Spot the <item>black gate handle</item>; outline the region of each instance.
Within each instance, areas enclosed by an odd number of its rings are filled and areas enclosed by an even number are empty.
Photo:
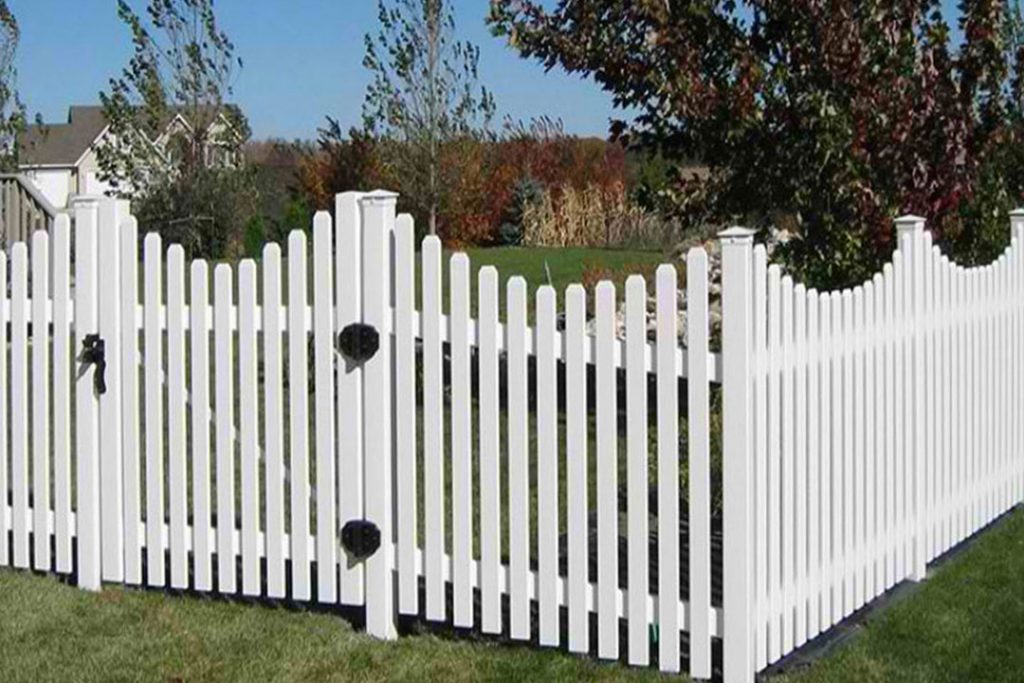
[[[106,393],[107,389],[105,378],[106,361],[105,356],[105,341],[97,334],[87,334],[83,340],[83,349],[80,355],[80,362],[84,365],[95,364],[94,383],[94,390],[98,395],[102,395]]]

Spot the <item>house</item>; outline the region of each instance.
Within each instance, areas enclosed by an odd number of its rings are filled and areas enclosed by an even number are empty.
[[[109,184],[100,179],[100,169],[95,149],[109,133],[109,126],[101,106],[71,106],[66,123],[30,125],[19,139],[20,150],[19,169],[58,210],[66,208],[73,197],[80,195],[104,195],[111,189]],[[207,165],[234,166],[239,160],[237,149],[240,138],[228,118],[221,112],[213,119],[208,137],[209,141],[205,154]],[[191,130],[191,125],[183,111],[179,110],[170,116],[161,134],[151,142],[165,153],[170,154],[172,146],[167,143],[177,135]]]

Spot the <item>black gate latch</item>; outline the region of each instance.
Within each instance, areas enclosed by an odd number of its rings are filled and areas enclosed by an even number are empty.
[[[365,520],[350,520],[342,527],[341,538],[343,548],[357,560],[363,560],[373,555],[380,548],[381,536],[379,528],[372,522]]]
[[[97,334],[87,334],[83,340],[83,349],[79,358],[82,365],[95,364],[94,383],[95,392],[99,395],[105,394],[107,390],[105,379],[106,360],[105,359],[105,341]]]
[[[345,327],[338,336],[337,342],[338,348],[346,357],[355,362],[363,362],[373,357],[379,349],[380,344],[379,333],[373,326],[362,323],[354,323]]]

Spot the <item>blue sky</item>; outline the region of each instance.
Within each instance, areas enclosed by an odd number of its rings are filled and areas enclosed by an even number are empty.
[[[367,74],[361,65],[364,33],[376,29],[376,0],[216,0],[219,21],[232,38],[245,65],[235,84],[235,100],[246,110],[256,137],[312,138],[327,114],[347,125],[358,123]],[[130,55],[129,33],[116,17],[116,0],[7,0],[22,27],[22,39],[18,59],[20,92],[32,115],[40,114],[48,121],[63,121],[68,105],[94,103],[112,75],[120,72]],[[592,82],[558,72],[546,73],[537,63],[519,58],[500,40],[491,36],[484,23],[489,0],[454,0],[459,35],[481,46],[481,78],[495,94],[500,116],[524,119],[545,114],[563,120],[567,132],[604,135],[614,112],[610,97]],[[143,9],[146,0],[131,0],[136,9]]]

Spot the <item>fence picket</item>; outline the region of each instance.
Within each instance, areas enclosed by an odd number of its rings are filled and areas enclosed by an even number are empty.
[[[58,573],[70,574],[73,568],[71,509],[72,490],[71,469],[71,379],[72,375],[71,320],[72,308],[70,282],[71,269],[70,252],[70,216],[61,213],[54,221],[52,266],[53,280],[53,449],[55,568]],[[6,455],[0,444],[0,460],[4,461],[0,469],[6,469]],[[7,490],[4,476],[0,473],[0,490]],[[0,416],[6,411],[4,399],[0,398]],[[0,369],[0,384],[6,385],[5,373]],[[0,335],[0,349],[6,349],[6,340]],[[0,521],[0,534],[6,535],[4,523]],[[5,429],[5,418],[0,417],[0,430]],[[5,278],[0,275],[0,288],[5,288]],[[2,550],[0,550],[0,565],[4,564]],[[7,326],[0,313],[0,325]],[[6,357],[6,350],[0,356]],[[5,360],[0,360],[1,367]]]
[[[350,520],[362,519],[364,515],[363,494],[364,469],[363,456],[363,398],[362,365],[339,357],[336,362],[337,370],[338,523],[340,527]],[[337,241],[335,277],[337,316],[335,331],[339,335],[348,325],[362,321],[362,244],[361,213],[358,200],[361,194],[356,192],[347,192],[336,196],[335,211]],[[341,604],[361,606],[365,602],[363,562],[351,562],[343,550],[340,559],[339,595]]]
[[[473,626],[473,593],[470,572],[473,555],[472,460],[471,367],[469,329],[471,303],[470,299],[469,260],[464,252],[452,256],[450,263],[450,314],[451,384],[452,504],[452,557],[453,621],[455,626],[468,628]]]
[[[149,233],[144,240],[144,275],[145,281],[144,304],[145,405],[146,501],[146,536],[147,586],[160,587],[165,586],[165,571],[163,537],[164,507],[164,438],[162,362],[163,332],[160,316],[162,302],[162,243],[158,233]]]
[[[844,606],[845,560],[843,541],[844,517],[844,498],[843,479],[844,471],[843,409],[845,394],[843,367],[844,360],[845,334],[841,292],[832,292],[830,296],[831,322],[831,423],[831,523],[832,560],[831,564],[832,608],[831,624],[837,623],[842,619]]]
[[[864,368],[864,286],[857,286],[853,292],[853,318],[854,332],[851,336],[852,350],[852,394],[853,398],[852,443],[850,454],[853,460],[852,467],[852,534],[848,544],[852,577],[852,603],[849,609],[851,613],[863,604],[865,591],[864,532],[866,510],[865,501],[865,472],[864,391],[865,387]]]
[[[528,639],[531,635],[529,590],[530,568],[529,461],[528,382],[526,281],[520,277],[513,277],[507,282],[508,406],[509,560],[510,636],[514,639]]]
[[[794,466],[794,503],[795,563],[794,596],[795,604],[794,627],[794,647],[800,647],[807,639],[807,501],[808,497],[807,460],[807,393],[806,376],[807,299],[805,287],[801,284],[794,287],[793,294],[794,348],[793,355],[795,366],[793,372],[794,390],[793,407],[795,459]]]
[[[120,251],[121,265],[120,300],[122,327],[120,366],[121,370],[122,419],[121,433],[124,492],[124,581],[131,586],[143,583],[142,559],[143,551],[142,518],[142,453],[141,448],[139,362],[139,323],[138,318],[139,256],[138,227],[135,217],[129,216],[121,227]],[[196,564],[196,588],[203,589],[199,582],[198,549],[193,547]],[[193,443],[193,453],[199,448]]]
[[[895,342],[894,327],[896,301],[895,296],[896,273],[894,267],[896,255],[894,254],[893,264],[887,264],[883,269],[885,320],[886,333],[883,340],[885,347],[885,393],[884,431],[885,445],[884,454],[886,478],[885,483],[885,533],[884,537],[885,559],[885,578],[884,585],[886,590],[896,583],[896,563],[897,513],[895,505],[895,478],[897,457],[895,427],[899,406],[896,402],[897,368],[897,358],[898,348]]]
[[[426,618],[435,621],[443,621],[446,617],[444,566],[445,558],[444,451],[443,395],[441,243],[436,236],[429,236],[422,242],[422,288],[424,404],[424,495],[425,551],[424,570],[426,589]]]
[[[288,241],[288,361],[290,484],[289,528],[291,545],[290,552],[293,600],[307,600],[311,597],[310,554],[309,537],[310,523],[308,453],[309,445],[308,424],[309,420],[308,333],[306,315],[307,299],[307,242],[305,232],[293,230]]]
[[[316,534],[317,598],[320,603],[333,603],[337,601],[338,563],[336,554],[338,532],[336,490],[335,415],[334,350],[334,306],[332,264],[333,251],[332,236],[333,227],[331,215],[325,211],[318,211],[314,218],[313,236],[313,340],[315,381],[313,386],[315,413],[314,418],[316,465]]]
[[[768,422],[767,359],[767,254],[763,245],[757,245],[753,252],[753,275],[752,292],[754,313],[753,317],[754,373],[753,381],[754,409],[754,495],[755,523],[754,527],[755,543],[755,664],[759,670],[768,664],[768,651],[767,647],[769,603],[768,580],[768,447],[767,426]]]
[[[95,389],[96,364],[82,364],[76,374],[75,446],[76,468],[76,538],[78,585],[85,590],[99,591],[101,587],[101,556],[100,529],[99,398]],[[84,199],[77,202],[74,209],[75,233],[75,349],[84,348],[87,337],[98,333],[98,307],[97,284],[98,244],[97,233],[98,213],[96,200]]]
[[[819,410],[820,402],[820,371],[819,366],[821,333],[819,312],[821,304],[818,291],[811,289],[806,291],[806,323],[807,343],[805,354],[807,362],[806,379],[807,431],[807,551],[808,571],[807,638],[812,639],[820,633],[821,587],[821,569],[823,562],[821,540],[821,459],[823,451],[820,442]]]
[[[416,338],[414,326],[416,284],[415,277],[414,223],[411,216],[404,214],[397,217],[395,232],[395,298],[396,418],[397,535],[398,551],[399,613],[416,615],[419,611],[419,588],[416,568],[418,509],[417,400]],[[485,543],[486,536],[482,530],[481,543]],[[347,474],[342,470],[338,470],[341,476]],[[337,248],[342,249],[340,241]]]
[[[635,665],[647,665],[649,658],[647,600],[649,590],[648,559],[649,547],[648,534],[648,433],[647,380],[644,358],[647,331],[646,308],[646,286],[642,276],[634,275],[626,280],[626,342],[627,346],[626,373],[627,450],[628,604],[629,663]]]
[[[480,326],[479,351],[479,405],[480,425],[479,436],[480,544],[481,562],[480,566],[481,626],[484,633],[496,634],[502,631],[501,597],[500,580],[502,568],[501,559],[501,521],[500,390],[498,338],[499,300],[498,271],[492,266],[484,266],[478,272],[478,318]]]
[[[856,555],[854,543],[855,492],[854,471],[855,458],[854,447],[854,374],[853,370],[855,350],[853,343],[857,331],[855,327],[853,290],[847,288],[841,294],[842,333],[841,337],[842,395],[841,421],[842,429],[840,448],[842,466],[839,486],[842,492],[842,501],[839,511],[841,522],[838,537],[842,539],[840,546],[841,559],[839,571],[842,607],[838,615],[840,619],[850,615],[854,609],[854,596]]]
[[[568,531],[568,590],[569,652],[587,653],[590,643],[590,622],[587,601],[587,592],[590,584],[588,498],[588,479],[587,368],[584,358],[587,341],[586,330],[586,290],[580,285],[571,285],[566,292],[566,448]]]
[[[12,496],[13,566],[20,568],[30,568],[29,541],[29,448],[28,381],[28,320],[29,314],[28,269],[28,247],[23,241],[12,245],[11,264],[12,271],[11,294],[11,359],[10,363],[11,393],[11,476]]]
[[[231,321],[233,294],[233,271],[227,264],[220,264],[214,268],[214,343],[215,363],[214,401],[216,416],[215,452],[216,515],[217,590],[222,593],[234,593],[237,589],[236,563],[237,551],[234,538],[236,525],[235,500],[235,471],[236,449],[234,429],[234,345]]]
[[[794,639],[795,525],[795,489],[794,398],[794,298],[792,277],[786,276],[781,279],[779,315],[780,319],[781,363],[780,382],[781,416],[780,437],[782,447],[780,460],[781,554],[780,562],[781,596],[781,653],[792,651]]]
[[[31,283],[32,295],[31,308],[33,321],[31,339],[31,394],[32,406],[31,439],[32,477],[31,483],[33,523],[33,568],[37,571],[49,571],[51,566],[49,521],[50,509],[50,393],[49,389],[50,367],[50,337],[47,312],[50,297],[49,286],[49,235],[44,231],[36,231],[31,238]]]
[[[617,381],[613,353],[615,338],[615,314],[616,302],[614,285],[609,282],[600,282],[595,289],[596,339],[596,430],[597,484],[596,499],[608,502],[597,509],[598,573],[598,656],[605,659],[617,659],[619,655],[618,600],[618,487]]]
[[[257,343],[257,313],[256,309],[257,291],[256,263],[250,259],[244,259],[238,266],[238,348],[241,493],[241,526],[242,594],[251,596],[260,595],[262,582],[259,543],[261,508],[259,466],[258,358]]]
[[[169,514],[171,587],[177,589],[188,589],[188,551],[186,538],[188,522],[188,492],[185,367],[185,255],[181,245],[172,245],[167,252],[167,357],[168,421]]]
[[[7,254],[0,249],[0,489],[3,493],[0,499],[0,567],[9,565],[11,561],[11,553],[9,537],[10,527],[7,492],[10,488],[8,466],[8,420],[9,392],[14,389],[9,385],[7,373],[9,313],[12,303],[8,296],[8,275],[7,271],[8,261]],[[69,494],[66,501],[70,502],[70,482],[67,487]],[[62,481],[58,469],[58,482]],[[61,222],[66,224],[66,220]]]
[[[536,291],[536,344],[537,430],[538,564],[539,640],[541,645],[558,646],[560,633],[558,588],[559,556],[558,540],[559,518],[558,501],[559,497],[558,432],[558,371],[555,352],[556,334],[556,300],[554,288],[545,285]]]
[[[190,354],[192,363],[190,384],[192,408],[192,471],[193,477],[192,498],[194,585],[197,590],[208,591],[213,589],[212,554],[214,550],[211,527],[210,410],[210,332],[209,275],[207,263],[197,259],[190,266]]]
[[[690,673],[693,678],[711,678],[711,532],[710,403],[706,358],[709,344],[707,254],[701,247],[688,251],[686,265],[687,295],[686,326],[688,362],[691,374],[687,381],[688,477],[690,644]],[[679,536],[677,532],[679,509],[679,433],[679,385],[676,374],[675,357],[678,329],[677,275],[673,266],[660,266],[657,275],[658,327],[658,445],[659,631],[665,632],[665,638],[659,637],[659,660],[663,671],[679,672],[679,640],[676,634],[682,625],[677,603],[679,596]]]
[[[283,315],[282,311],[281,250],[277,243],[268,243],[264,248],[262,261],[263,273],[263,357],[265,402],[264,445],[266,456],[265,473],[266,556],[267,592],[270,598],[286,598],[285,496],[283,370],[282,355]]]
[[[884,592],[884,564],[882,542],[884,535],[884,415],[886,408],[884,401],[884,348],[883,344],[884,316],[884,282],[882,274],[878,272],[872,280],[870,302],[866,303],[872,334],[866,396],[869,411],[867,432],[871,472],[868,477],[869,515],[871,521],[868,525],[870,554],[869,561],[869,594],[873,599]]]
[[[767,400],[768,418],[766,435],[768,444],[767,477],[767,535],[768,629],[768,663],[778,660],[782,653],[782,587],[781,572],[782,566],[781,523],[781,460],[782,456],[781,427],[781,331],[781,269],[776,263],[768,267],[767,302]]]

